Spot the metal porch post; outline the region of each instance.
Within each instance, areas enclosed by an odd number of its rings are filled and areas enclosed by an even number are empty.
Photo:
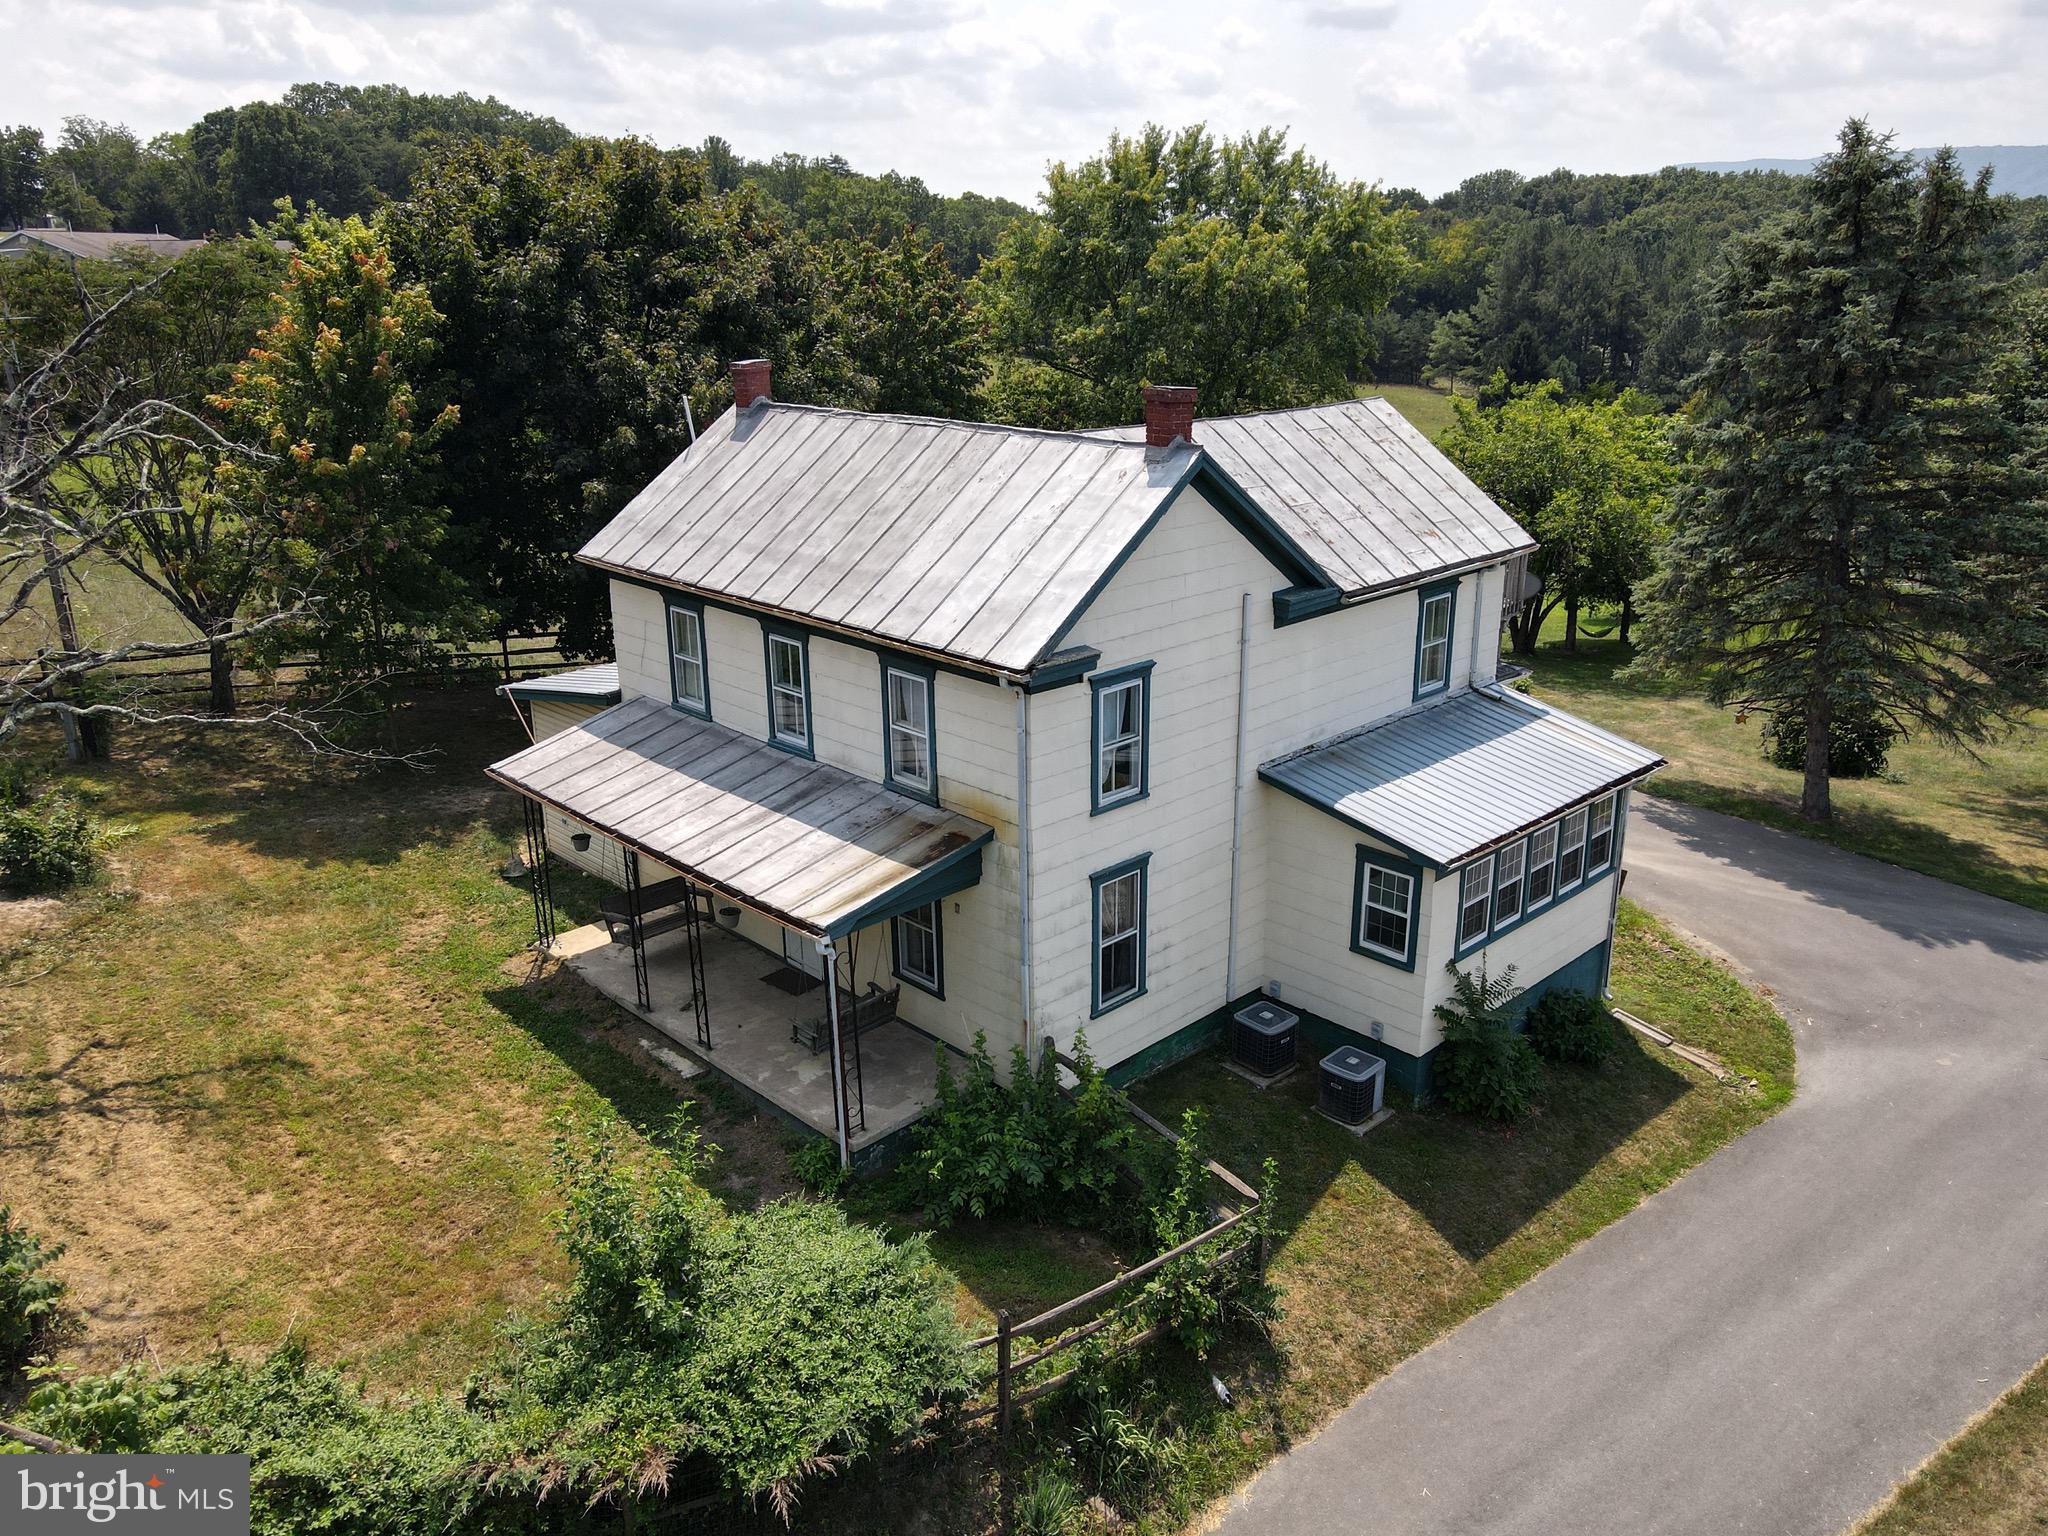
[[[532,798],[521,796],[531,896],[536,930],[536,947],[544,952],[550,949],[556,935],[544,810]]]
[[[692,986],[692,1002],[698,1044],[708,1051],[712,1044],[701,937],[702,923],[698,899],[701,888],[691,887],[685,903],[686,914],[687,954]]]
[[[623,849],[623,856],[630,942],[633,957],[637,1002],[642,1012],[652,1012],[640,906],[641,883],[637,851],[629,847]]]
[[[833,1081],[836,1136],[842,1169],[850,1169],[851,1163],[847,1109],[845,1091],[845,1059],[842,1046],[841,1018],[838,997],[836,948],[831,937],[820,935],[816,941],[817,950],[824,962],[828,1002],[828,1010],[834,1066]]]

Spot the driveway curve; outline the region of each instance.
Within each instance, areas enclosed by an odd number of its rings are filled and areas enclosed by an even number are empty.
[[[1312,1532],[1431,1533],[1836,1533],[2048,1353],[2048,915],[1732,818],[1643,797],[1629,820],[1627,893],[1773,989],[1795,1028],[1799,1092],[1789,1107],[1380,1382],[1231,1501],[1220,1526],[1232,1536]]]

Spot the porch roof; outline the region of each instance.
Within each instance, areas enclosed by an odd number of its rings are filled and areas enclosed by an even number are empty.
[[[971,818],[918,802],[850,772],[802,757],[646,697],[624,701],[490,766],[493,778],[795,930],[834,938],[973,885],[993,829]]]
[[[1262,765],[1259,778],[1438,869],[1451,868],[1531,829],[1551,817],[1650,774],[1666,762],[1659,754],[1570,714],[1508,690],[1474,689]]]
[[[596,704],[616,704],[622,697],[616,661],[582,666],[558,672],[536,675],[501,684],[498,691],[514,699],[562,700]]]

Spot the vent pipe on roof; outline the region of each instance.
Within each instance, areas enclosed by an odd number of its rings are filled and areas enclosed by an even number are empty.
[[[1192,444],[1197,392],[1193,386],[1149,385],[1143,388],[1145,443],[1150,448],[1167,448],[1179,439]]]
[[[744,411],[757,401],[771,398],[771,362],[765,359],[735,360],[730,366],[736,410]]]

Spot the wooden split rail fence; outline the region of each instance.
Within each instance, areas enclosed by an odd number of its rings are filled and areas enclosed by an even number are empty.
[[[1207,1171],[1241,1202],[1196,1236],[1120,1274],[1094,1289],[1059,1303],[1023,1321],[1013,1321],[1006,1308],[996,1312],[996,1331],[971,1341],[969,1351],[994,1355],[989,1385],[994,1397],[963,1415],[967,1423],[993,1418],[999,1435],[1007,1436],[1015,1410],[1051,1393],[1072,1380],[1083,1367],[1077,1364],[1034,1380],[1032,1369],[1051,1361],[1128,1319],[1142,1301],[1142,1290],[1154,1275],[1173,1262],[1201,1252],[1205,1266],[1212,1270],[1253,1260],[1255,1283],[1263,1283],[1269,1258],[1268,1238],[1262,1221],[1254,1238],[1240,1232],[1260,1210],[1261,1198],[1257,1191],[1218,1162],[1208,1160]],[[1110,1343],[1106,1352],[1113,1357],[1135,1350],[1157,1338],[1162,1328],[1156,1324]],[[1123,1106],[1144,1127],[1177,1145],[1180,1135],[1125,1097]],[[1057,1052],[1054,1059],[1071,1070],[1075,1063]],[[1068,1326],[1078,1316],[1087,1320]]]

